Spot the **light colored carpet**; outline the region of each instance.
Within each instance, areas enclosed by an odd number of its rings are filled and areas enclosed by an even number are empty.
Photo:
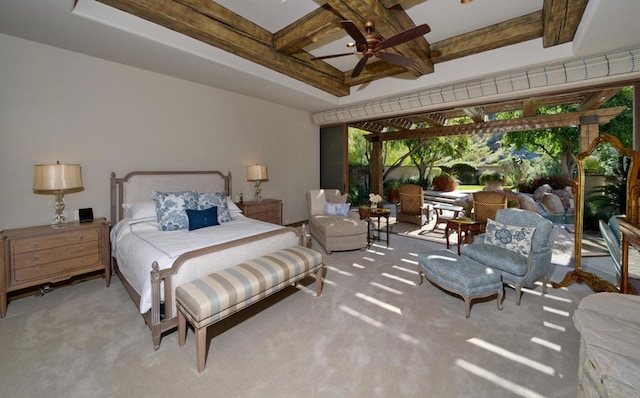
[[[10,303],[6,319],[0,320],[0,390],[3,397],[145,397],[149,396],[256,397],[572,397],[576,395],[579,338],[571,317],[580,299],[592,292],[587,287],[575,284],[540,295],[540,287],[524,293],[521,306],[515,304],[514,290],[507,288],[503,311],[497,310],[495,298],[475,301],[469,319],[465,319],[463,299],[440,290],[428,282],[415,286],[417,253],[443,246],[423,240],[391,235],[391,248],[375,245],[368,251],[337,252],[326,258],[327,278],[322,297],[314,297],[311,277],[299,288],[291,287],[209,329],[211,343],[205,372],[197,373],[194,335],[190,330],[185,348],[177,346],[177,332],[164,337],[159,351],[154,352],[149,331],[117,278],[106,289],[102,278],[61,287],[43,297],[27,297]],[[553,278],[560,281],[567,269],[559,266]]]

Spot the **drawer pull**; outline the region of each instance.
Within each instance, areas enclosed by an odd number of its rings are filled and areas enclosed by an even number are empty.
[[[34,273],[38,274],[40,270],[40,269],[39,267],[35,267],[34,269]]]
[[[36,241],[33,243],[33,247],[39,247],[39,243],[40,242]]]
[[[36,260],[37,260],[41,257],[37,254],[35,254],[34,256],[33,254],[33,259]]]

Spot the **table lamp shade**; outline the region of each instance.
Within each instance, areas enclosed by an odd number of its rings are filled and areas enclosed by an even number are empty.
[[[81,172],[81,166],[78,164],[62,164],[58,163],[53,165],[35,165],[34,174],[33,191],[65,191],[83,188]]]
[[[247,181],[263,181],[268,179],[268,174],[266,165],[254,165],[252,166],[248,166],[247,173]]]

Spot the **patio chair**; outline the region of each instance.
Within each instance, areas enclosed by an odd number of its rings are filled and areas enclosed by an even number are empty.
[[[424,203],[423,187],[413,184],[404,184],[399,186],[400,201],[397,205],[396,216],[397,222],[407,222],[421,226],[429,221],[429,215],[430,211],[429,204]]]
[[[507,208],[507,197],[504,191],[480,191],[472,194],[473,198],[473,219],[476,221],[481,223],[480,230],[484,231],[488,219],[495,219],[497,210]]]

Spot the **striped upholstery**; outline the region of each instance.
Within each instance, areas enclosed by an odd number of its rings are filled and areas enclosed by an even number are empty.
[[[214,323],[319,270],[323,264],[322,255],[317,251],[301,246],[292,246],[205,276],[181,285],[176,288],[176,301],[178,307],[196,328],[202,328]]]

